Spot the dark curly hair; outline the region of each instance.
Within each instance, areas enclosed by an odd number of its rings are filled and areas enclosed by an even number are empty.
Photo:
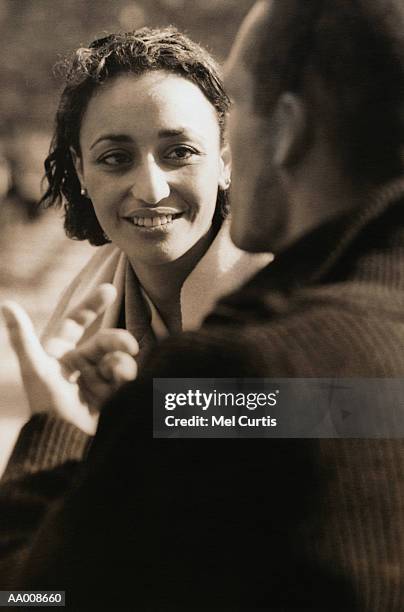
[[[391,179],[403,172],[402,147],[404,140],[404,114],[403,110],[404,90],[404,3],[400,0],[273,0],[268,6],[268,20],[263,23],[259,38],[249,52],[247,60],[254,74],[256,107],[260,114],[267,116],[283,91],[300,93],[308,102],[308,109],[325,124],[348,175],[357,180],[378,184]]]
[[[214,107],[216,111],[223,142],[226,115],[230,105],[230,101],[224,89],[217,65],[208,52],[172,27],[160,29],[143,28],[132,32],[113,34],[94,41],[88,48],[79,48],[70,59],[60,65],[66,81],[56,116],[56,124],[49,155],[45,161],[45,178],[49,184],[39,204],[45,207],[63,204],[65,213],[65,231],[69,237],[80,240],[87,240],[94,245],[102,245],[109,241],[98,221],[90,199],[81,193],[81,187],[74,165],[70,149],[80,153],[80,136],[81,122],[90,99],[98,87],[108,80],[118,75],[128,73],[139,75],[152,70],[166,70],[194,82]],[[213,222],[217,229],[228,212],[228,192],[219,189]]]

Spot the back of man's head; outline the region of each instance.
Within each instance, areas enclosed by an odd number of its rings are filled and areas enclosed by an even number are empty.
[[[401,151],[404,135],[404,0],[276,0],[269,2],[268,21],[262,25],[260,39],[248,58],[255,80],[255,102],[257,110],[261,115],[269,115],[280,94],[286,91],[298,93],[305,99],[315,121],[321,121],[326,128],[347,171],[354,179],[374,183],[381,183],[403,172]]]

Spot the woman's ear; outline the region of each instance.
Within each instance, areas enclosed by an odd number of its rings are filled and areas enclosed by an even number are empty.
[[[275,113],[275,127],[273,135],[275,142],[273,143],[274,149],[273,161],[276,166],[285,168],[297,164],[306,152],[307,137],[307,117],[305,105],[301,97],[291,92],[286,92],[279,97]]]
[[[225,190],[229,188],[231,181],[231,156],[230,145],[226,144],[222,146],[220,160],[220,168],[219,185],[221,189]]]
[[[70,147],[70,155],[71,153],[73,163],[82,188],[85,189],[84,179],[83,174],[83,168],[82,159],[80,156],[73,147]]]

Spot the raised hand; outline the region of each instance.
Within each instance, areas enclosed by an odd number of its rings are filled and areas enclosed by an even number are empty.
[[[136,378],[137,370],[136,362],[133,357],[138,351],[138,345],[135,339],[126,329],[103,329],[76,348],[67,352],[61,357],[60,362],[66,371],[78,375],[77,381],[81,399],[94,409],[99,410],[108,398],[122,383]]]
[[[98,420],[98,408],[119,384],[136,376],[136,364],[133,358],[138,349],[136,341],[126,330],[102,330],[80,346],[77,346],[86,330],[106,309],[115,300],[116,292],[112,285],[105,284],[100,286],[63,320],[56,334],[43,347],[36,334],[31,321],[23,309],[15,302],[6,302],[2,304],[2,311],[6,322],[10,340],[18,359],[24,386],[31,412],[48,411],[56,413],[90,434],[94,434]]]

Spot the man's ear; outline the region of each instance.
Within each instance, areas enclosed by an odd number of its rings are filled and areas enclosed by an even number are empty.
[[[305,153],[307,138],[307,115],[305,105],[301,97],[290,92],[285,92],[279,98],[275,112],[275,130],[274,138],[276,139],[273,160],[278,167],[289,167],[297,163]]]
[[[231,167],[232,163],[230,145],[226,144],[222,146],[221,152],[220,163],[220,167],[219,186],[224,190],[228,189],[231,181]]]
[[[73,163],[82,188],[85,188],[83,173],[83,168],[82,159],[80,156],[73,147],[70,147],[70,151],[72,158]]]

